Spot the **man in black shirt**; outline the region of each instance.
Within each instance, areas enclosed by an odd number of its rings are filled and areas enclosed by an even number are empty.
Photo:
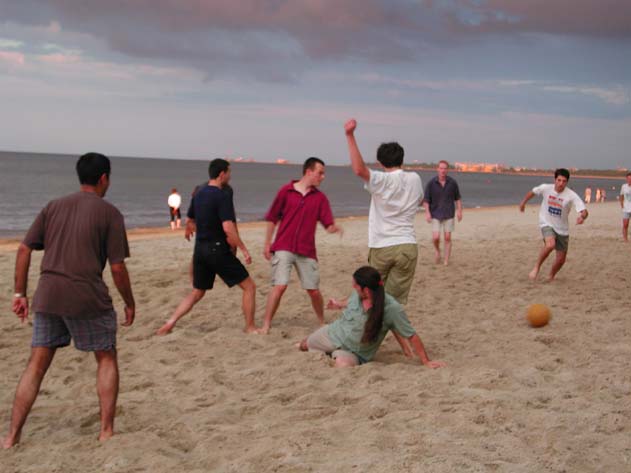
[[[224,191],[229,182],[231,175],[229,163],[222,159],[216,159],[210,162],[209,171],[210,179],[207,186],[200,187],[194,196],[188,211],[187,217],[195,222],[196,239],[193,260],[193,291],[185,297],[165,324],[157,331],[157,335],[165,335],[171,331],[179,319],[189,312],[192,308],[214,284],[215,276],[219,275],[224,282],[230,287],[237,285],[243,290],[242,308],[245,316],[245,332],[251,333],[257,330],[254,323],[255,303],[255,284],[235,254],[237,248],[242,251],[246,264],[251,264],[251,257],[237,230],[232,194]],[[187,227],[186,238],[191,237]]]

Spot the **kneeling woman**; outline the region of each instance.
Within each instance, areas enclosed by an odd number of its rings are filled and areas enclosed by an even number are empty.
[[[382,280],[377,270],[369,266],[365,266],[358,269],[353,275],[353,287],[355,291],[346,301],[336,301],[331,299],[327,305],[328,309],[344,309],[341,317],[332,323],[320,328],[300,343],[300,350],[321,351],[331,355],[337,367],[355,366],[372,360],[388,331],[391,330],[408,340],[423,364],[431,368],[444,367],[445,362],[429,360],[421,340],[410,323],[401,305],[391,296],[385,293]]]

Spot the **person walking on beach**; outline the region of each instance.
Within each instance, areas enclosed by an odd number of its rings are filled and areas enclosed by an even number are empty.
[[[457,217],[459,223],[462,219],[462,205],[461,196],[457,182],[448,175],[449,164],[446,160],[441,160],[438,165],[437,172],[437,176],[430,179],[425,188],[423,204],[426,211],[426,221],[432,224],[432,238],[435,251],[435,263],[439,264],[441,259],[440,246],[440,236],[441,230],[444,234],[444,265],[448,266],[452,245],[451,235],[455,228],[454,217]]]
[[[172,230],[179,229],[181,225],[181,214],[180,210],[181,202],[181,197],[176,188],[173,188],[170,195],[169,195],[167,203],[168,203],[170,214],[170,225]]]
[[[341,301],[331,299],[327,305],[327,309],[343,309],[342,316],[330,324],[322,327],[300,342],[299,347],[301,351],[319,351],[329,354],[335,361],[335,367],[345,367],[361,365],[372,360],[386,335],[391,330],[406,338],[423,364],[431,369],[447,366],[444,362],[430,360],[420,338],[412,326],[402,306],[390,295],[384,291],[384,283],[378,271],[370,266],[364,266],[355,271],[352,282],[354,291],[348,299]]]
[[[114,434],[114,421],[119,384],[119,376],[116,347],[117,317],[107,288],[101,274],[109,260],[113,281],[125,304],[125,326],[131,326],[135,317],[135,304],[129,277],[124,260],[129,254],[123,216],[114,206],[103,199],[110,184],[110,160],[99,153],[88,153],[79,158],[76,168],[80,183],[80,191],[48,203],[35,219],[18,249],[16,261],[13,312],[25,323],[29,313],[27,285],[32,250],[44,250],[39,281],[33,299],[32,309],[34,313],[30,359],[16,389],[8,434],[3,441],[3,448],[10,448],[19,442],[23,426],[39,392],[40,386],[58,348],[65,347],[72,340],[79,351],[94,352],[97,364],[97,390],[100,406],[100,431],[98,439],[103,442]]]
[[[628,236],[629,220],[631,217],[631,172],[626,173],[626,182],[621,187],[619,195],[619,199],[620,205],[622,209],[622,230],[623,240],[628,243]]]
[[[591,202],[592,189],[588,186],[585,190],[585,203],[588,204]]]
[[[245,332],[252,333],[256,330],[254,319],[256,286],[246,269],[235,255],[237,247],[242,251],[246,264],[251,264],[251,257],[237,230],[232,194],[223,190],[229,183],[231,176],[230,162],[218,158],[210,162],[208,185],[199,189],[194,196],[187,217],[194,221],[195,235],[195,246],[193,258],[193,289],[180,303],[173,314],[157,332],[158,335],[165,335],[172,331],[178,320],[188,313],[204,296],[207,290],[212,289],[217,274],[230,287],[237,285],[243,290],[242,307],[245,319]],[[188,230],[184,237],[191,238]]]
[[[259,332],[265,334],[269,332],[273,317],[288,286],[292,266],[295,267],[302,286],[310,297],[312,306],[320,324],[324,324],[324,311],[323,298],[319,288],[320,277],[316,252],[315,237],[317,223],[320,222],[328,233],[341,233],[341,229],[335,223],[328,199],[325,194],[318,189],[325,177],[325,163],[317,157],[310,157],[303,163],[303,174],[300,180],[292,181],[281,187],[265,217],[267,224],[264,247],[264,257],[272,264],[272,289],[268,295],[263,325]],[[278,227],[273,244],[272,237]]]
[[[381,144],[377,151],[377,159],[384,171],[371,170],[365,163],[360,152],[354,135],[357,125],[356,120],[351,119],[344,124],[353,172],[365,182],[364,187],[371,195],[368,226],[369,264],[380,272],[385,285],[385,291],[396,299],[400,304],[405,304],[414,278],[418,254],[414,225],[415,214],[423,199],[423,188],[420,176],[414,172],[406,172],[402,170],[404,150],[397,142]]]
[[[536,263],[529,275],[530,280],[536,280],[543,263],[552,251],[556,249],[556,258],[551,268],[548,281],[552,281],[565,262],[569,245],[569,215],[572,205],[578,214],[576,223],[580,225],[588,218],[588,212],[584,203],[574,191],[567,187],[570,176],[568,169],[560,168],[554,172],[555,184],[542,184],[534,188],[526,194],[519,207],[520,211],[524,212],[526,203],[536,195],[543,196],[539,214],[539,224],[543,237],[544,245],[540,252]]]

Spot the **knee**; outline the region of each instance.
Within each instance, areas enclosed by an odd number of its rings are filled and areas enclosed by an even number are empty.
[[[307,289],[306,292],[308,293],[311,298],[318,297],[322,297],[320,292],[319,289]]]
[[[445,233],[444,235],[444,239],[446,243],[450,243],[451,241],[451,233]]]
[[[351,359],[347,357],[337,357],[335,360],[335,367],[338,368],[342,368],[355,366],[355,364],[352,359]]]
[[[273,292],[278,296],[282,296],[286,290],[288,286],[286,285],[275,285],[273,289]]]

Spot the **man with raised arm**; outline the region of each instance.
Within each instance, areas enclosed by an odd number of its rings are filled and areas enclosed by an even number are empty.
[[[292,267],[296,270],[302,286],[310,297],[312,306],[320,324],[324,324],[323,298],[319,288],[320,277],[315,244],[316,223],[320,222],[328,233],[341,233],[341,228],[337,227],[326,195],[318,189],[325,177],[325,163],[317,157],[309,157],[303,165],[303,174],[300,180],[291,181],[279,190],[266,216],[267,226],[264,248],[264,257],[272,263],[272,289],[268,296],[263,325],[259,332],[265,334],[269,332],[273,317],[288,286]],[[276,236],[272,245],[272,237],[277,226]]]
[[[544,245],[540,252],[535,265],[529,275],[530,280],[536,280],[543,263],[553,250],[556,250],[556,257],[549,274],[548,281],[552,281],[565,262],[569,245],[569,213],[573,205],[578,213],[576,224],[582,224],[588,216],[588,212],[583,202],[577,194],[567,186],[570,176],[569,170],[560,167],[554,174],[555,180],[554,184],[542,184],[534,188],[526,194],[519,207],[520,211],[524,212],[526,203],[536,195],[543,197],[539,213],[539,225],[542,233]]]
[[[16,262],[13,310],[22,321],[26,321],[29,313],[27,285],[32,250],[44,250],[38,285],[33,298],[32,309],[34,313],[31,355],[26,368],[17,386],[8,434],[3,441],[3,448],[10,448],[19,442],[23,426],[39,392],[40,386],[58,348],[68,346],[72,340],[79,351],[94,352],[97,364],[97,390],[100,406],[100,442],[109,439],[114,433],[114,421],[119,384],[119,376],[116,347],[117,318],[108,289],[101,276],[105,266],[109,262],[113,280],[125,304],[125,326],[131,326],[135,317],[135,305],[129,277],[124,260],[129,254],[123,216],[114,206],[103,199],[110,184],[110,161],[106,156],[96,153],[88,153],[79,158],[76,168],[80,183],[80,191],[48,203],[36,218],[18,249]]]
[[[178,320],[188,313],[203,297],[206,291],[212,289],[217,274],[230,287],[237,285],[243,290],[242,307],[245,319],[244,332],[253,333],[256,329],[254,319],[256,286],[246,269],[235,255],[237,248],[243,253],[246,264],[251,264],[251,257],[237,230],[232,194],[223,190],[229,183],[231,176],[230,162],[219,158],[210,162],[209,169],[209,178],[208,185],[202,186],[195,192],[187,217],[194,222],[194,227],[187,224],[185,235],[187,239],[195,232],[195,246],[193,258],[193,289],[180,303],[173,314],[157,332],[158,336],[168,334],[175,326]]]

